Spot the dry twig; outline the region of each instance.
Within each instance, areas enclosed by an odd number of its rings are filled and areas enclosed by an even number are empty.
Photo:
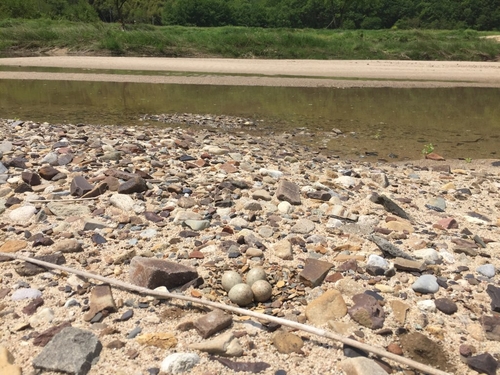
[[[42,266],[51,269],[55,269],[87,278],[101,281],[108,284],[122,288],[129,291],[133,291],[163,299],[170,298],[182,300],[231,312],[239,315],[248,316],[261,320],[271,322],[303,331],[322,337],[328,338],[391,360],[400,364],[408,366],[431,375],[447,375],[449,374],[421,363],[389,352],[383,349],[359,342],[325,330],[285,319],[267,315],[244,309],[206,300],[175,293],[157,291],[135,285],[121,281],[79,270],[42,261],[16,254],[6,253],[0,253],[0,256],[21,260]]]

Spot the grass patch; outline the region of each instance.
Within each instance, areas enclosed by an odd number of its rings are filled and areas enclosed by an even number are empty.
[[[496,60],[500,55],[500,43],[492,39],[483,38],[490,32],[478,32],[470,30],[439,31],[429,30],[353,30],[271,29],[236,27],[200,28],[171,26],[131,25],[124,31],[116,24],[95,23],[90,24],[48,20],[11,20],[0,20],[0,56],[38,54],[54,48],[65,48],[74,53],[88,53],[100,55],[159,56],[170,56],[185,57],[202,56],[239,58],[340,59],[401,59],[424,60],[458,60],[467,61]]]

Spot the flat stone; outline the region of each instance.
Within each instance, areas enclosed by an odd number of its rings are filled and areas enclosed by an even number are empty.
[[[439,226],[445,229],[458,229],[459,226],[457,221],[453,218],[450,217],[439,220],[436,224]]]
[[[306,318],[313,324],[318,325],[322,325],[332,320],[343,318],[347,313],[347,307],[341,293],[337,290],[333,289],[329,289],[319,297],[311,301],[307,306],[305,312]]]
[[[51,166],[42,166],[38,171],[39,175],[44,179],[47,180],[51,181],[50,180],[61,172]]]
[[[178,341],[176,337],[176,334],[168,332],[155,332],[153,333],[149,333],[140,335],[136,337],[136,340],[139,344],[147,346],[152,346],[157,347],[161,349],[169,349],[173,348],[177,346]]]
[[[34,314],[38,308],[44,304],[44,302],[43,298],[39,297],[32,300],[22,309],[22,312],[27,315],[30,316]]]
[[[411,307],[407,304],[401,301],[397,300],[393,300],[389,303],[392,309],[394,317],[399,324],[404,325],[406,321],[406,318],[407,312],[410,308]]]
[[[53,247],[54,252],[69,253],[83,252],[83,245],[75,239],[65,239],[57,241]]]
[[[94,188],[83,176],[78,175],[73,178],[73,179],[70,186],[70,191],[71,195],[80,197],[89,192]]]
[[[71,216],[80,217],[85,217],[90,215],[90,210],[88,206],[84,205],[72,204],[64,203],[51,202],[47,204],[47,208],[55,215],[58,217],[67,217]]]
[[[41,184],[41,180],[40,176],[36,173],[29,171],[24,171],[21,173],[21,177],[24,182],[31,186],[37,186]]]
[[[412,289],[416,292],[426,294],[430,293],[428,294],[436,293],[439,289],[439,285],[435,276],[433,275],[427,275],[427,274],[419,277],[412,286]]]
[[[84,316],[84,321],[90,321],[96,314],[105,310],[109,313],[117,311],[117,309],[112,293],[110,285],[96,285],[92,290],[90,294],[89,303],[90,307],[88,312]]]
[[[333,264],[325,261],[321,261],[313,258],[306,258],[304,269],[299,274],[300,279],[306,286],[313,287],[319,286],[322,283],[330,269],[334,266]]]
[[[15,290],[11,296],[11,300],[13,301],[17,301],[25,299],[34,299],[39,298],[42,296],[42,292],[40,290],[31,288],[21,288],[16,290]]]
[[[495,268],[493,264],[485,264],[476,268],[476,271],[480,274],[486,277],[490,278],[494,277],[496,272]]]
[[[27,242],[23,240],[6,240],[0,247],[0,252],[9,253],[13,253],[23,249],[27,246]]]
[[[229,331],[218,336],[211,340],[205,341],[200,342],[189,345],[190,349],[202,351],[211,354],[220,355],[230,357],[240,357],[243,353],[243,349],[240,342],[234,335],[231,331]]]
[[[86,193],[82,195],[82,198],[90,198],[97,197],[105,193],[109,188],[109,187],[108,183],[104,182],[101,182],[92,189]]]
[[[483,315],[480,321],[482,325],[487,339],[496,341],[500,341],[500,316],[495,316],[497,315],[491,316]]]
[[[19,223],[26,223],[35,215],[36,211],[36,206],[27,205],[26,206],[22,206],[15,209],[10,212],[9,211],[8,217],[12,222]]]
[[[375,192],[370,198],[371,201],[377,204],[383,205],[384,209],[389,212],[404,219],[412,221],[411,220],[409,216],[402,208],[389,198],[384,195],[379,195]]]
[[[268,191],[263,189],[256,189],[252,194],[252,199],[268,201],[271,201],[272,197]]]
[[[135,177],[121,184],[118,189],[118,193],[123,194],[127,194],[138,193],[143,192],[148,190],[148,187],[146,182],[143,178],[139,177]]]
[[[210,227],[210,221],[208,220],[193,220],[189,219],[184,221],[184,224],[190,228],[191,229],[196,231],[200,231]]]
[[[48,323],[52,322],[55,316],[54,310],[48,307],[41,309],[32,316],[28,320],[31,327],[35,328],[40,326],[44,326]]]
[[[292,260],[293,258],[292,244],[288,240],[284,239],[272,245],[272,248],[274,252],[274,255],[284,260]]]
[[[364,326],[373,329],[378,329],[382,328],[385,320],[385,315],[384,311],[377,301],[373,296],[363,293],[352,296],[352,299],[355,305],[347,310],[352,319]]]
[[[390,242],[386,240],[381,237],[375,235],[371,235],[367,238],[369,239],[376,244],[379,249],[384,253],[389,255],[393,257],[398,257],[406,259],[413,260],[414,258],[397,247]]]
[[[124,211],[128,212],[133,210],[135,202],[129,195],[123,194],[113,194],[110,198],[110,202],[113,206],[118,208]]]
[[[344,371],[345,375],[387,375],[387,372],[374,361],[374,360],[361,356],[357,357],[343,359],[340,363],[340,368]]]
[[[131,283],[151,289],[154,289],[160,286],[164,286],[169,290],[183,285],[197,278],[198,274],[194,268],[181,265],[181,264],[158,259],[140,257],[136,256],[131,260],[129,272],[129,279]]]
[[[389,182],[386,174],[382,172],[371,172],[370,175],[369,175],[372,180],[383,188],[386,188],[389,184]]]
[[[300,187],[296,184],[292,182],[283,179],[279,181],[276,191],[276,196],[278,200],[282,201],[286,201],[293,205],[301,205]]]
[[[48,269],[42,266],[38,265],[28,262],[24,262],[14,267],[17,273],[22,276],[33,276],[47,271]],[[63,265],[66,261],[65,257],[61,254],[50,254],[34,257],[35,259],[59,265]]]
[[[297,335],[289,332],[279,331],[273,336],[272,341],[278,352],[284,354],[297,353],[302,354],[302,348],[304,344],[303,340]]]
[[[232,316],[218,309],[214,309],[214,310],[200,318],[194,322],[194,327],[203,338],[207,338],[224,329],[228,327],[232,324]]]
[[[458,308],[455,302],[448,298],[439,298],[434,301],[434,302],[437,309],[442,312],[448,315],[451,315],[458,311]]]
[[[293,233],[303,234],[307,234],[311,232],[315,229],[315,223],[308,219],[299,219],[291,229]]]
[[[435,368],[438,368],[442,371],[451,373],[455,373],[454,365],[449,361],[446,354],[441,345],[435,342],[419,332],[415,332],[403,335],[400,338],[401,345],[406,356],[424,364],[429,365]]]
[[[6,347],[0,345],[0,374],[5,375],[22,375],[22,368],[15,364],[15,358]]]
[[[42,332],[34,337],[33,341],[33,345],[38,346],[44,347],[54,336],[65,328],[67,327],[71,327],[71,322],[67,321],[55,326],[54,326]]]
[[[78,375],[85,375],[90,371],[93,360],[98,357],[102,349],[102,345],[94,334],[84,330],[71,327],[67,327],[54,336],[53,338],[33,361],[33,366],[38,369],[63,372]]]
[[[392,261],[394,262],[394,266],[397,270],[409,272],[420,272],[424,271],[427,267],[424,261],[410,260],[399,257],[397,257]]]
[[[107,224],[100,221],[101,220],[93,219],[86,219],[84,223],[83,230],[86,231],[93,231],[96,229],[102,229],[107,228]]]
[[[195,366],[200,362],[200,358],[197,354],[193,353],[174,353],[169,355],[162,361],[160,369],[161,372],[167,374],[178,374],[188,372]]]
[[[384,227],[390,230],[397,232],[408,233],[410,234],[414,232],[413,226],[408,221],[404,221],[400,220],[395,220],[389,221],[384,224]]]
[[[495,286],[491,284],[489,284],[486,290],[488,294],[491,299],[491,307],[492,311],[496,312],[500,312],[500,288]]]
[[[466,361],[467,365],[474,370],[480,373],[483,373],[489,375],[496,375],[497,373],[498,363],[492,355],[488,353],[485,353],[478,355],[467,358]]]

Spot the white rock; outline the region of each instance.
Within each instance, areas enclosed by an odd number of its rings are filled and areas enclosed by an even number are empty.
[[[431,248],[424,248],[426,249],[422,249],[413,251],[413,254],[416,258],[425,260],[426,262],[430,264],[434,264],[438,262],[442,259],[442,257],[435,249]]]
[[[169,374],[177,374],[189,371],[191,369],[200,362],[200,357],[194,353],[175,353],[171,354],[164,359],[161,364],[160,371]]]
[[[110,203],[114,206],[122,210],[127,212],[129,211],[133,211],[134,206],[135,202],[129,195],[123,194],[113,194],[110,198]]]
[[[417,306],[421,311],[430,312],[435,312],[437,309],[435,304],[434,301],[430,300],[423,300],[417,302]]]
[[[261,168],[259,171],[261,175],[265,176],[269,176],[275,179],[278,179],[282,177],[283,176],[283,172],[276,170],[272,170],[264,168]]]
[[[340,176],[334,180],[334,182],[347,188],[357,185],[357,179],[354,178],[349,176]]]
[[[278,211],[284,214],[288,214],[292,213],[294,209],[292,205],[288,202],[287,201],[283,201],[278,204]]]
[[[31,205],[25,205],[27,206],[22,206],[17,208],[13,210],[9,213],[9,219],[14,222],[18,223],[24,223],[28,222],[35,213],[36,211],[36,207]]]
[[[54,312],[52,309],[47,307],[47,308],[40,309],[36,314],[31,317],[30,316],[29,322],[32,327],[35,327],[43,325],[47,323],[51,323],[54,318]]]
[[[384,258],[375,254],[371,254],[368,259],[367,266],[369,266],[381,268],[385,270],[389,269],[390,265],[388,261]]]

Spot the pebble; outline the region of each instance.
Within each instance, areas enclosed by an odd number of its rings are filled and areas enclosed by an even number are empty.
[[[15,364],[15,360],[14,357],[8,349],[4,346],[0,346],[0,374],[11,375],[22,375],[22,368]]]
[[[485,264],[476,268],[476,271],[480,274],[486,277],[490,278],[494,277],[496,272],[495,267],[493,264]]]
[[[17,301],[25,299],[34,299],[39,298],[42,296],[42,292],[39,290],[31,288],[21,288],[14,291],[11,296],[11,300],[13,301]]]
[[[191,349],[198,350],[212,354],[225,356],[230,357],[239,357],[243,355],[243,348],[239,340],[234,336],[233,332],[229,331],[222,334],[211,340],[203,341],[199,343],[195,343],[188,346]]]
[[[26,206],[22,206],[11,211],[10,211],[9,215],[9,219],[13,222],[18,223],[25,223],[29,222],[31,218],[35,215],[36,211],[36,206],[27,205]]]
[[[439,298],[434,301],[434,302],[437,309],[442,312],[448,315],[451,315],[458,311],[458,308],[456,303],[452,300],[448,298]]]
[[[330,289],[325,292],[320,296],[310,302],[305,309],[306,318],[313,324],[319,326],[327,323],[332,320],[336,320],[344,317],[347,313],[347,307],[342,295],[338,290]]]
[[[188,372],[200,362],[200,358],[197,354],[193,353],[173,353],[164,358],[161,364],[160,371],[167,374],[178,374]]]
[[[439,289],[439,285],[438,285],[436,277],[432,275],[422,275],[416,280],[412,286],[412,289],[416,292],[422,293],[425,294],[429,294],[436,293]]]

